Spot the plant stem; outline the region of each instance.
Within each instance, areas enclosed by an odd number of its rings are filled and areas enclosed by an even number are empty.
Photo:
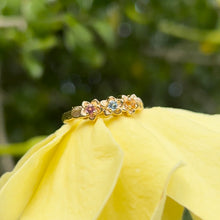
[[[20,17],[16,16],[18,17],[13,16],[15,17],[10,17],[0,16],[0,28],[10,28],[14,27],[19,29],[22,30],[26,30],[27,26],[27,23],[24,18]]]
[[[5,129],[5,125],[3,109],[3,96],[1,86],[1,62],[0,65],[0,144],[5,144],[7,143],[7,139]],[[14,162],[11,156],[6,155],[1,157],[0,158],[0,174],[4,173],[4,172],[12,170],[14,166]]]

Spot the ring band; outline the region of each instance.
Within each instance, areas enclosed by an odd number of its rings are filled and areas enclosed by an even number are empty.
[[[62,120],[64,123],[75,118],[80,118],[93,120],[100,116],[102,116],[107,117],[112,115],[115,116],[123,114],[127,115],[131,115],[138,111],[142,110],[144,108],[142,100],[134,94],[130,95],[123,95],[122,94],[120,98],[115,98],[114,96],[110,96],[105,100],[99,101],[96,99],[94,99],[90,102],[86,101],[83,101],[81,106],[76,106],[71,108],[73,109],[69,111],[64,113],[62,117]]]

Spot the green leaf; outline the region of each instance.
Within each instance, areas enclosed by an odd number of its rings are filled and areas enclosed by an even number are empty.
[[[89,29],[86,27],[78,23],[74,23],[67,31],[66,29],[65,36],[65,44],[68,49],[73,49],[77,46],[81,48],[83,47],[84,48],[90,46],[92,43],[93,45],[93,36]]]
[[[141,14],[136,11],[134,5],[132,4],[133,5],[128,5],[125,10],[126,15],[132,20],[140,24],[144,24],[144,25],[149,23],[149,19],[146,14]]]
[[[197,28],[194,28],[190,27],[180,24],[168,21],[161,21],[159,24],[159,29],[163,32],[170,35],[181,38],[186,39],[192,41],[203,42],[207,42],[215,44],[220,44],[220,31],[218,30],[201,30]]]
[[[191,216],[189,211],[185,208],[184,211],[182,218],[182,220],[193,220]]]
[[[98,34],[104,41],[107,45],[108,46],[112,47],[113,45],[114,47],[115,42],[115,38],[114,31],[110,24],[106,21],[96,20],[92,22],[91,25]]]
[[[103,53],[97,48],[93,46],[89,47],[88,47],[80,52],[80,54],[82,61],[92,67],[97,68],[101,67],[105,62],[105,57]]]
[[[34,21],[38,19],[42,18],[42,15],[47,15],[47,11],[46,4],[45,0],[32,0],[30,1],[25,1],[25,3],[21,4],[21,10],[25,18],[29,21]]]
[[[53,36],[47,36],[49,37],[41,38],[31,38],[27,40],[29,41],[24,42],[24,49],[27,53],[28,52],[36,50],[44,50],[49,49],[53,47],[57,44],[57,39]]]
[[[42,65],[32,54],[28,53],[24,53],[23,56],[23,62],[24,66],[27,70],[31,77],[37,79],[41,77],[43,73],[43,67]]]
[[[93,1],[94,0],[76,0],[76,1],[80,7],[81,9],[88,10],[92,7]]]
[[[0,145],[0,155],[5,155],[7,154],[15,156],[20,156],[26,153],[31,147],[45,138],[45,136],[36,136],[38,137],[34,137],[24,142],[20,143],[16,143],[5,145]]]

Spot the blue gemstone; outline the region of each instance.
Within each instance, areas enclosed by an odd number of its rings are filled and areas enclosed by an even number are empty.
[[[109,108],[113,110],[113,111],[116,110],[118,105],[116,101],[110,101],[108,107]]]

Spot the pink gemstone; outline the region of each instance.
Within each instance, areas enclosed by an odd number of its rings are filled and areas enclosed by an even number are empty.
[[[93,105],[89,105],[84,109],[90,114],[91,114],[95,111],[95,107]]]

